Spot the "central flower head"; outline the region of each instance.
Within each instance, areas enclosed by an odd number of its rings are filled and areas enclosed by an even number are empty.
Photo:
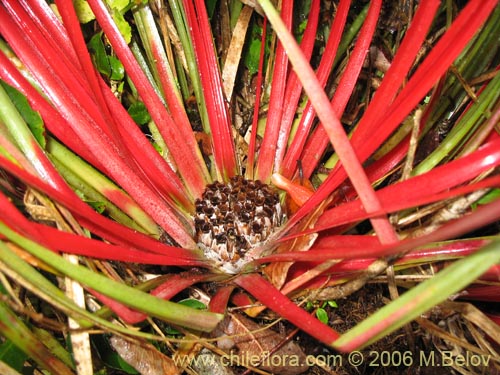
[[[217,267],[228,273],[236,273],[247,263],[253,259],[251,249],[266,241],[269,237],[282,223],[284,216],[278,194],[274,189],[258,180],[247,180],[240,176],[232,178],[228,184],[216,182],[207,186],[201,198],[195,201],[196,213],[194,218],[196,235],[195,239],[207,258],[215,262]]]

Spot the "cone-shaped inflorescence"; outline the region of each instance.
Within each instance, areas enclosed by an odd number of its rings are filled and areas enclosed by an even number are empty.
[[[258,180],[247,180],[240,176],[232,178],[228,184],[218,182],[208,185],[201,198],[196,201],[195,227],[196,231],[196,240],[204,252],[206,257],[216,263],[216,267],[227,273],[236,273],[247,263],[253,259],[249,250],[264,242],[281,224],[284,217],[277,192],[268,185]]]

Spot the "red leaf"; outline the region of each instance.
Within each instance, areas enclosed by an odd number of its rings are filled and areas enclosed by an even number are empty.
[[[493,177],[481,182],[477,182],[472,185],[449,190],[454,187],[471,180],[487,170],[500,164],[500,141],[489,143],[477,151],[466,156],[434,169],[426,173],[389,186],[377,191],[384,213],[388,213],[429,203],[468,193],[479,189],[499,185],[500,178]],[[319,231],[336,226],[354,222],[369,217],[359,200],[348,202],[326,211],[318,220],[314,230]]]
[[[283,113],[287,73],[288,71],[288,58],[285,50],[282,44],[278,43],[275,56],[272,85],[269,101],[269,107],[264,136],[261,145],[256,168],[256,174],[257,178],[267,183],[269,182],[273,170],[282,114]],[[286,27],[290,30],[291,28],[293,12],[293,1],[289,0],[284,0],[281,5],[281,16],[285,23]]]
[[[393,131],[408,114],[419,102],[445,72],[489,15],[497,2],[493,0],[482,1],[475,0],[469,2],[431,51],[393,102],[391,101],[406,75],[400,65],[409,68],[408,55],[410,50],[415,54],[419,51],[415,49],[415,38],[421,39],[425,35],[418,29],[410,28],[389,70],[385,76],[391,78],[386,85],[384,80],[375,95],[352,138],[353,144],[357,146],[358,154],[361,160],[365,160]],[[415,19],[422,7],[422,17],[430,22],[432,17],[427,14],[433,8],[425,9],[423,1],[415,15]],[[433,6],[438,6],[439,2]]]
[[[251,131],[248,152],[246,172],[246,179],[254,179],[254,165],[256,145],[256,139],[258,126],[261,97],[262,90],[263,72],[266,42],[267,24],[267,18],[264,18],[262,29],[261,43],[261,47],[259,61],[259,67],[257,75],[255,99],[253,114]]]
[[[337,116],[340,117],[344,111],[356,83],[370,45],[376,25],[378,20],[379,10],[376,3],[372,3],[354,49],[351,54],[347,65],[338,84],[338,87],[332,99],[331,103]],[[303,151],[302,160],[303,174],[305,178],[309,178],[320,159],[329,142],[328,137],[323,126],[318,126],[310,138]],[[312,122],[312,116],[305,116],[311,122],[305,125],[309,127]],[[306,109],[313,110],[312,107]]]
[[[152,118],[160,131],[185,182],[194,197],[200,196],[210,178],[190,125],[184,121],[176,123],[155,92],[120,33],[104,4],[96,0],[89,0],[89,4],[120,60],[133,81]]]
[[[146,264],[155,264],[189,266],[203,266],[204,264],[201,254],[188,250],[176,247],[164,245],[157,249],[144,250],[131,246],[113,245],[100,240],[96,240],[71,233],[61,231],[55,228],[32,222],[22,215],[6,197],[4,194],[0,193],[0,201],[2,208],[0,215],[0,220],[19,233],[33,240],[54,251],[60,251],[72,254],[82,255],[100,259],[113,260]]]
[[[184,3],[187,19],[191,32],[191,36],[196,57],[199,66],[199,70],[212,136],[213,148],[213,152],[220,177],[226,181],[237,173],[238,169],[236,161],[236,155],[231,126],[231,122],[226,101],[223,90],[222,81],[216,57],[214,52],[215,48],[212,41],[212,35],[204,2],[197,0],[185,0]]]
[[[387,71],[386,76],[391,80],[386,84],[382,83],[353,136],[352,142],[361,161],[365,160],[393,130],[400,122],[431,88],[470,39],[474,33],[485,20],[497,2],[493,0],[485,2],[474,0],[468,3],[466,7],[434,48],[401,92],[390,108],[387,108],[387,98],[393,98],[393,91],[398,89],[400,84],[396,82],[400,78]],[[326,181],[322,184],[311,198],[288,222],[286,226],[292,226],[306,215],[316,206],[330,195],[346,179],[346,174],[342,167],[336,167],[329,175]],[[425,20],[437,5],[433,0],[421,3],[414,20],[393,62],[390,69],[398,71],[402,70],[401,66],[406,63],[415,42],[415,38],[423,38],[421,30],[415,28],[417,15],[421,12],[422,22],[427,23],[432,20]],[[379,94],[384,85],[388,85],[385,90],[387,95]],[[379,119],[381,113],[387,113],[385,117],[378,122],[373,120]],[[371,124],[370,128],[366,130],[362,123]],[[397,61],[396,58],[400,54],[402,55]],[[427,3],[432,5],[427,9]],[[407,49],[402,48],[406,43]],[[395,64],[400,59],[401,63]],[[411,29],[415,30],[410,34]]]
[[[126,245],[153,252],[162,253],[166,247],[162,243],[150,237],[128,228],[97,213],[86,204],[70,189],[66,192],[60,192],[55,189],[37,177],[27,172],[2,155],[0,155],[0,167],[12,174],[27,184],[44,193],[51,198],[68,208],[78,220],[80,224],[88,229],[92,232],[116,244]]]
[[[160,285],[152,290],[151,294],[165,300],[169,300],[177,294],[194,284],[201,281],[206,280],[209,275],[205,274],[194,274],[180,273],[182,274],[173,275]],[[99,293],[93,290],[89,291],[94,295],[113,311],[128,324],[136,324],[146,319],[148,315],[133,309],[113,299]]]
[[[332,248],[311,250],[304,252],[290,252],[271,255],[255,260],[254,263],[262,263],[282,261],[284,262],[293,261],[322,261],[338,259],[375,258],[405,253],[420,246],[435,242],[457,237],[500,219],[500,199],[489,204],[479,207],[467,215],[447,223],[434,232],[420,237],[402,240],[398,243],[385,245],[381,244],[372,246],[367,248],[363,247]]]
[[[476,286],[470,287],[463,291],[460,295],[460,299],[493,302],[500,302],[500,288],[494,284],[489,286]]]
[[[215,294],[210,300],[209,306],[209,310],[212,312],[224,314],[226,310],[229,299],[235,287],[234,285],[227,285],[219,288]]]
[[[22,20],[16,25],[6,12],[4,8],[0,8],[0,17],[3,26],[2,33],[13,47],[41,82],[47,96],[55,103],[60,113],[78,136],[79,140],[95,153],[96,157],[107,162],[103,166],[106,173],[122,186],[154,220],[168,232],[170,236],[182,246],[194,248],[195,246],[189,232],[189,227],[176,216],[168,205],[148,186],[137,172],[137,168],[131,168],[111,138],[106,135],[109,130],[98,108],[84,85],[76,79],[81,75],[75,73],[71,68],[63,64],[54,66],[60,64],[54,51],[42,49],[46,45],[39,37],[35,40],[43,44],[37,48],[32,48],[33,41],[26,39],[28,34],[24,35],[22,27],[27,20],[25,15],[19,14]],[[39,55],[41,49],[46,56]],[[36,32],[33,38],[37,38]],[[193,170],[191,161],[191,171]]]
[[[299,307],[279,291],[271,284],[258,274],[247,274],[239,276],[233,281],[238,285],[246,290],[269,308],[277,313],[308,334],[326,344],[331,345],[340,335],[329,327],[307,313],[306,311]]]
[[[294,118],[296,114],[298,102],[302,93],[302,86],[295,72],[292,70],[289,74],[284,95],[284,101],[286,104],[284,107],[279,129],[278,139],[276,141],[276,148],[274,160],[274,171],[280,171],[284,156],[288,145],[290,132]],[[311,4],[306,28],[303,35],[301,43],[301,48],[307,59],[310,59],[314,47],[319,16],[320,4],[319,0],[314,0]]]
[[[324,53],[321,58],[320,64],[316,74],[320,83],[324,87],[332,68],[345,24],[351,2],[350,0],[341,0],[338,6]],[[306,140],[309,135],[311,127],[315,118],[315,112],[311,102],[309,100],[304,110],[297,130],[293,138],[294,138],[285,156],[282,167],[282,172],[285,177],[291,178],[297,167],[297,160],[299,160]]]

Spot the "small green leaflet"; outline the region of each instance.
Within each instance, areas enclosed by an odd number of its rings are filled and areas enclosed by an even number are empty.
[[[147,123],[151,120],[151,118],[143,102],[138,101],[134,103],[128,108],[128,112],[135,122],[139,125],[143,125]]]
[[[96,335],[92,337],[92,342],[93,346],[96,350],[101,360],[108,366],[114,369],[122,371],[122,373],[134,375],[139,373],[136,369],[131,366],[117,353],[114,350],[109,343],[106,336],[102,335]]]
[[[87,2],[88,1],[82,0],[73,0],[73,4],[78,17],[79,21],[84,24],[89,22],[96,18],[95,17],[90,7]]]
[[[302,39],[305,30],[308,22],[308,17],[311,7],[311,0],[305,0],[307,1],[302,1],[298,3],[297,16],[297,26],[295,27],[294,34],[296,38],[298,43],[300,43]]]
[[[500,189],[496,188],[494,189],[493,189],[485,195],[479,200],[477,202],[478,205],[482,205],[490,203],[494,201],[495,200],[500,198]]]
[[[0,346],[0,360],[18,372],[22,372],[24,365],[24,363],[29,357],[10,340],[5,340]]]
[[[204,3],[206,3],[207,12],[208,16],[210,19],[213,17],[215,10],[215,9],[217,2],[216,0],[208,0]]]
[[[114,20],[118,28],[128,44],[131,40],[132,31],[130,26],[123,16],[124,13],[133,6],[137,4],[137,2],[128,0],[108,0],[106,2]],[[95,19],[95,16],[92,11],[86,0],[73,0],[73,2],[79,21],[84,24],[89,22]]]
[[[251,26],[250,33],[251,37],[249,42],[244,53],[243,60],[245,65],[249,71],[252,75],[257,73],[259,68],[260,53],[261,47],[261,39],[263,28],[254,21]],[[266,53],[270,52],[269,51],[269,43],[271,37],[269,33],[266,37]]]
[[[318,319],[320,321],[325,324],[329,323],[328,322],[328,315],[326,311],[322,308],[318,308],[316,311],[316,316]]]
[[[124,68],[122,64],[116,57],[108,55],[102,38],[102,31],[92,37],[88,44],[89,48],[90,49],[96,66],[99,72],[103,74],[112,80],[119,81],[124,78]]]
[[[201,310],[203,310],[207,308],[207,306],[203,303],[195,299],[189,298],[190,299],[185,299],[178,302],[180,304],[193,308]]]
[[[328,324],[328,314],[324,307],[328,306],[334,308],[338,308],[337,302],[333,300],[329,300],[327,301],[323,301],[318,307],[318,301],[308,301],[306,305],[306,310],[310,310],[314,308],[317,306],[315,314],[318,320],[325,324]]]
[[[7,93],[12,102],[15,106],[29,127],[32,133],[39,144],[44,150],[46,146],[45,129],[43,121],[39,113],[33,110],[24,95],[14,88],[3,82],[0,82]]]
[[[338,303],[337,305],[336,301],[332,300],[328,300],[327,303],[330,307],[334,308],[338,308]]]
[[[246,54],[245,55],[244,60],[245,64],[249,71],[252,75],[257,73],[259,68],[259,62],[261,45],[261,41],[258,39],[251,39],[250,45]]]

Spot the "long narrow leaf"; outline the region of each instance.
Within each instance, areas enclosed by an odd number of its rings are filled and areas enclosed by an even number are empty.
[[[290,179],[297,168],[297,160],[301,159],[303,170],[303,177],[308,178],[310,174],[308,171],[307,163],[303,162],[301,156],[315,118],[315,112],[311,102],[308,101],[303,111],[297,130],[283,161],[282,174]],[[329,74],[335,62],[341,39],[342,31],[344,29],[351,2],[350,0],[344,0],[339,3],[327,44],[319,66],[317,72],[317,76],[320,83],[325,86]],[[377,8],[370,7],[372,10]],[[359,17],[363,17],[363,13]]]
[[[65,176],[63,168],[72,172],[84,182],[95,189],[133,219],[140,225],[147,230],[148,233],[154,234],[158,232],[158,228],[156,224],[130,197],[107,178],[87,164],[67,149],[53,138],[49,138],[47,144],[47,149],[53,159],[59,167],[60,173]]]
[[[363,160],[381,143],[378,137],[385,139],[391,130],[401,121],[403,112],[403,102],[406,115],[445,71],[449,64],[457,55],[491,11],[496,1],[484,2],[472,0],[462,12],[426,59],[422,65],[412,77],[409,83],[404,88],[392,106],[394,110],[387,110],[388,115],[384,120],[384,127],[378,125],[370,130],[356,131],[353,136],[352,141],[356,148],[357,155]],[[299,220],[313,207],[330,195],[345,179],[345,173],[340,167],[332,170],[327,179],[305,205],[290,219],[290,225]],[[385,98],[381,96],[376,107],[381,110],[386,107]],[[442,54],[443,50],[447,50],[445,61],[438,57]],[[482,8],[480,13],[472,12],[478,7]],[[392,83],[387,85],[397,89],[397,85]],[[415,95],[417,86],[421,96]],[[427,14],[428,10],[423,8],[422,13]],[[424,78],[424,72],[429,72],[429,75]],[[359,124],[357,129],[366,129]],[[437,4],[431,4],[431,11]],[[406,100],[401,100],[404,92]],[[369,122],[369,118],[361,121]],[[474,22],[469,22],[472,16]],[[463,30],[466,24],[468,29]]]
[[[194,284],[208,279],[210,275],[204,274],[187,275],[179,274],[173,276],[151,291],[150,295],[166,300],[170,299],[187,288]],[[136,324],[146,319],[148,315],[142,312],[130,308],[125,305],[94,291],[91,292],[98,297],[97,298],[106,304],[108,308],[116,313],[128,324]]]
[[[94,272],[85,267],[73,264],[56,254],[32,241],[26,239],[11,230],[4,224],[0,222],[0,232],[9,239],[23,248],[30,253],[58,271],[79,282],[83,285],[93,289],[105,295],[123,302],[129,306],[143,311],[172,323],[203,331],[212,331],[222,318],[221,315],[198,310],[171,302],[162,300],[110,279]]]
[[[362,120],[371,126],[364,126],[361,122],[358,126],[359,132],[357,131],[353,134],[352,143],[358,145],[364,144],[358,149],[361,160],[365,160],[395,128],[407,115],[446,71],[449,66],[467,44],[492,11],[497,2],[492,0],[482,1],[473,0],[469,2],[429,54],[390,106],[387,106],[387,97],[381,95],[375,103],[370,105],[373,116],[366,113]],[[369,138],[370,142],[362,141]]]
[[[288,31],[270,2],[262,0],[261,5],[266,13],[287,50],[289,58],[306,91],[315,107],[317,113],[324,126],[333,145],[341,160],[367,211],[371,212],[377,211],[381,208],[374,191],[362,168],[357,156],[348,139],[339,120],[330,104],[328,99],[316,77],[314,72],[303,56],[293,37]],[[397,240],[394,230],[388,221],[386,217],[378,217],[371,220],[373,226],[379,237],[382,242],[393,242]]]
[[[376,2],[372,2],[362,28],[359,34],[357,42],[354,49],[349,57],[348,63],[343,73],[331,102],[333,109],[340,119],[345,109],[353,91],[370,46],[377,24],[380,8]],[[302,157],[302,164],[304,177],[309,178],[324,152],[328,144],[328,137],[323,126],[318,126],[315,130],[305,148]],[[304,125],[310,126],[308,123]]]
[[[95,258],[149,264],[157,264],[186,266],[191,265],[203,266],[203,261],[200,260],[201,255],[189,250],[170,246],[165,246],[164,252],[150,252],[131,247],[114,245],[101,241],[66,232],[44,225],[31,222],[22,215],[4,195],[0,192],[0,202],[2,206],[2,211],[0,214],[0,220],[4,221],[10,228],[17,231],[27,237],[55,251],[60,251],[72,254],[84,255]]]
[[[205,5],[204,1],[198,1],[186,0],[184,2],[187,20],[192,31],[191,34],[193,45],[199,67],[200,76],[209,120],[213,146],[212,148],[219,175],[222,180],[226,181],[237,173],[238,167],[236,160],[236,156],[231,127],[231,122],[227,105],[223,90],[221,77],[214,51],[214,46],[212,41],[211,32]]]
[[[385,306],[342,336],[333,345],[338,349],[347,352],[368,345],[382,336],[394,331],[427,311],[434,306],[444,301],[451,295],[459,291],[478,278],[491,266],[500,262],[500,242],[496,241],[470,256],[451,265],[430,279],[418,285],[405,293],[401,297]]]
[[[20,114],[11,101],[4,88],[0,85],[0,120],[7,128],[10,134],[18,146],[23,152],[29,160],[39,176],[47,181],[54,187],[61,191],[65,189],[65,184],[49,160],[31,132]]]
[[[234,281],[236,284],[245,289],[269,308],[276,312],[313,337],[329,345],[339,338],[339,334],[329,327],[318,320],[296,305],[285,296],[261,276],[256,274],[248,274],[237,277]]]
[[[257,133],[258,128],[260,105],[261,101],[264,64],[265,51],[267,32],[267,18],[265,18],[263,22],[261,41],[261,46],[259,58],[259,68],[257,73],[256,90],[256,97],[254,106],[251,130],[248,152],[247,163],[245,172],[247,179],[254,179],[254,170]]]
[[[91,92],[95,97],[96,101],[112,131],[113,139],[120,148],[121,152],[126,155],[126,159],[138,161],[137,166],[140,171],[144,171],[149,178],[156,183],[155,187],[167,192],[189,209],[190,205],[181,198],[185,195],[183,186],[175,174],[145,139],[136,125],[131,119],[116,98],[105,84],[93,65],[85,43],[75,11],[72,7],[62,6],[60,12],[74,47],[77,52],[78,60],[83,69],[83,74],[88,81],[91,88]],[[157,176],[165,176],[162,182],[157,180]],[[161,189],[165,185],[170,188]],[[67,50],[71,50],[68,46]]]
[[[61,108],[65,108],[60,112],[85,144],[94,146],[93,150],[102,160],[106,160],[106,170],[123,188],[127,190],[153,219],[158,223],[180,244],[186,247],[195,247],[193,242],[184,223],[179,220],[163,200],[159,198],[129,166],[121,156],[112,140],[106,136],[99,124],[88,117],[89,115],[85,108],[80,103],[80,99],[87,97],[83,91],[78,94],[83,97],[76,100],[74,89],[64,85],[48,62],[27,45],[20,41],[14,24],[7,14],[0,7],[0,17],[4,25],[10,26],[2,29],[2,33],[10,39],[17,40],[16,46],[20,48],[21,55],[28,61],[30,67],[43,82],[43,86],[47,95]],[[94,120],[101,121],[99,116]]]
[[[2,301],[0,304],[0,331],[2,336],[10,340],[33,360],[52,373],[63,375],[74,375],[74,372],[55,356],[49,350],[32,332],[6,304]]]
[[[2,264],[2,269],[4,273],[15,280],[22,286],[34,294],[45,300],[67,314],[72,316],[76,320],[85,328],[90,328],[94,325],[105,329],[111,332],[118,332],[122,334],[130,335],[140,337],[147,339],[159,339],[153,335],[134,329],[133,330],[110,322],[106,319],[101,318],[98,313],[94,314],[85,309],[80,308],[70,299],[55,285],[44,276],[27,263],[21,259],[18,255],[1,241],[0,261]],[[134,293],[141,293],[138,289]],[[156,297],[148,296],[154,299]]]
[[[387,213],[428,203],[455,195],[473,191],[473,188],[463,187],[453,192],[447,190],[471,180],[486,171],[500,164],[500,141],[487,144],[481,149],[469,155],[432,170],[427,173],[387,187],[376,192]],[[359,201],[351,201],[325,212],[318,221],[315,230],[322,230],[332,226],[333,222],[337,225],[350,222],[349,216],[352,219],[363,210]],[[482,188],[491,187],[498,183],[496,177],[488,182]],[[478,189],[482,186],[478,183],[474,189]],[[432,196],[442,192],[443,196]]]
[[[311,250],[304,252],[294,252],[282,253],[263,257],[255,261],[255,263],[262,263],[280,261],[314,261],[338,259],[375,258],[387,256],[400,255],[419,247],[434,242],[446,240],[450,238],[454,238],[491,223],[499,219],[500,215],[500,199],[487,205],[480,207],[471,213],[460,218],[445,224],[435,231],[420,237],[402,240],[398,243],[390,244],[382,244],[376,243],[366,247],[354,247],[350,246],[326,248]]]
[[[288,59],[285,47],[282,44],[281,40],[276,49],[274,65],[272,86],[269,101],[270,101],[266,126],[256,166],[256,177],[265,182],[269,182],[274,167],[277,144],[279,136],[284,105],[286,82],[288,67]],[[283,20],[283,27],[289,30],[291,29],[293,10],[293,1],[289,0],[284,0],[281,5],[281,16]],[[269,22],[273,23],[271,18]]]
[[[110,41],[128,73],[134,82],[137,89],[165,140],[179,170],[191,192],[194,197],[200,196],[210,179],[200,151],[191,128],[187,128],[186,122],[175,123],[157,95],[138,64],[103,3],[96,0],[90,0],[89,3],[97,19]]]
[[[284,156],[287,149],[293,121],[296,114],[297,108],[302,91],[302,87],[298,78],[294,71],[291,71],[288,77],[284,99],[287,104],[284,108],[279,131],[274,161],[274,171],[280,171]],[[314,45],[318,24],[320,5],[319,1],[315,0],[311,4],[307,25],[300,44],[306,58],[310,60]]]
[[[0,167],[14,175],[27,184],[46,194],[69,209],[82,225],[94,233],[114,243],[136,247],[148,251],[162,253],[165,249],[165,245],[158,241],[121,225],[97,213],[86,204],[80,200],[78,196],[70,190],[71,193],[62,193],[56,190],[35,176],[25,171],[4,156],[0,154]]]

